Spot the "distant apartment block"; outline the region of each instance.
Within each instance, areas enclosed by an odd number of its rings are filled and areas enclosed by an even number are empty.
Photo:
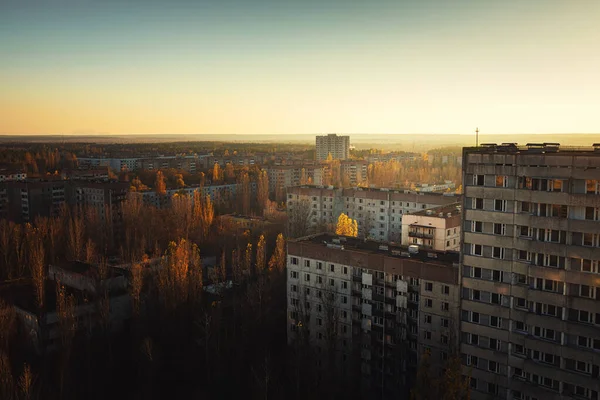
[[[463,149],[463,179],[465,190],[463,202],[463,228],[461,346],[465,374],[471,374],[472,399],[494,398],[528,400],[563,399],[598,399],[600,385],[600,145],[588,148],[571,148],[550,143],[519,145],[514,144],[492,145]]]
[[[344,160],[340,162],[340,170],[342,183],[347,184],[351,186],[355,186],[362,183],[366,182],[368,177],[368,162],[361,160]]]
[[[179,189],[167,189],[166,194],[162,195],[158,194],[155,190],[148,190],[136,192],[129,192],[128,197],[140,196],[144,204],[151,205],[160,208],[169,207],[173,196],[178,193],[185,194],[193,198],[195,192],[202,189],[203,195],[210,195],[211,199],[214,203],[225,202],[233,202],[235,194],[239,193],[240,185],[236,184],[225,184],[221,185],[207,185],[203,186],[197,185],[189,186]],[[256,183],[251,181],[250,186],[251,195],[256,195]]]
[[[349,158],[350,140],[350,136],[339,136],[335,134],[329,134],[322,136],[316,136],[316,160],[320,161],[327,160],[330,153],[333,159],[336,159],[344,160]]]
[[[27,173],[25,172],[26,171],[9,168],[0,168],[0,182],[15,181],[23,180],[27,178]]]
[[[429,351],[431,364],[438,372],[449,354],[458,347],[458,325],[460,300],[459,277],[459,254],[451,252],[422,251],[358,239],[321,234],[288,241],[287,274],[288,342],[292,344],[307,335],[318,359],[316,368],[322,368],[332,357],[339,364],[335,367],[342,373],[348,373],[349,364],[359,364],[362,392],[374,398],[404,398],[416,373],[420,353]]]
[[[461,203],[453,203],[442,206],[420,211],[410,214],[404,214],[402,221],[402,245],[406,246],[411,245],[416,245],[425,250],[432,249],[438,251],[460,251],[461,215]]]
[[[59,179],[52,179],[48,180],[38,179],[31,179],[19,181],[9,181],[0,183],[0,215],[20,223],[29,222],[33,222],[36,217],[41,216],[47,217],[52,216],[57,216],[62,205],[65,204],[65,193],[66,181]]]
[[[309,232],[318,232],[335,225],[339,216],[343,212],[351,218],[357,220],[360,237],[386,242],[393,242],[400,243],[402,236],[402,220],[404,215],[442,205],[451,204],[461,200],[459,196],[453,194],[427,193],[418,193],[410,191],[391,190],[382,188],[343,188],[311,186],[307,185],[289,188],[287,192],[287,208],[291,224],[299,218],[308,220]]]
[[[275,194],[284,192],[286,188],[303,184],[308,184],[309,182],[315,185],[322,185],[325,174],[325,167],[319,164],[314,165],[289,165],[269,166],[265,168],[269,181],[269,188],[270,192]]]

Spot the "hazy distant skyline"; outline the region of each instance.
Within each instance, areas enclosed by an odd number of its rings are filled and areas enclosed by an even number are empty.
[[[125,0],[2,0],[0,10],[0,134],[80,133],[103,132],[111,134],[143,133],[246,134],[347,133],[471,133],[477,125],[486,133],[600,132],[600,49],[600,0],[422,0],[418,1],[248,0],[183,1]]]

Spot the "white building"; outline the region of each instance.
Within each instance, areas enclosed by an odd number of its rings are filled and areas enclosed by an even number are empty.
[[[447,194],[435,193],[421,193],[405,190],[392,190],[384,188],[349,188],[345,189],[330,187],[305,185],[289,188],[287,192],[287,207],[290,223],[295,223],[299,218],[303,219],[305,213],[309,224],[309,233],[327,230],[326,228],[336,223],[339,216],[342,212],[357,221],[360,237],[381,241],[401,242],[401,237],[403,215],[443,205],[454,203],[460,200],[460,196],[451,193]]]
[[[329,154],[333,157],[331,158],[343,160],[349,158],[350,138],[349,136],[339,136],[335,134],[330,134],[322,136],[316,136],[316,160],[321,161],[327,159]]]
[[[459,202],[421,211],[411,214],[404,215],[402,222],[402,245],[417,245],[421,248],[426,249],[431,249],[439,251],[460,251],[461,217],[461,208]]]

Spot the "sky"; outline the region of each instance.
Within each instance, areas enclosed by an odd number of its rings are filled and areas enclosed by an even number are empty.
[[[477,126],[482,133],[600,133],[600,1],[596,0],[220,0],[0,0],[0,134],[169,134],[415,133],[420,134],[472,133]]]

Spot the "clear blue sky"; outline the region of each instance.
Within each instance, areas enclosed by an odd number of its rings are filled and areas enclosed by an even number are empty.
[[[600,132],[600,0],[479,0],[359,1],[347,0],[259,1],[47,0],[1,0],[0,11],[0,133],[71,133],[75,132],[138,133],[284,134],[329,132],[424,133],[471,133],[476,125],[487,133]]]

